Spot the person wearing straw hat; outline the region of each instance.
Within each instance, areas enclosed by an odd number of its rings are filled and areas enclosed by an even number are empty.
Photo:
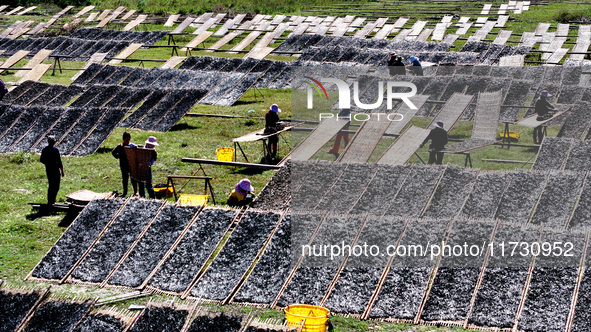
[[[429,147],[429,159],[428,163],[431,164],[437,163],[435,164],[441,165],[443,160],[444,155],[443,151],[448,141],[448,135],[444,128],[444,125],[442,121],[437,121],[434,128],[431,130],[429,134],[420,146],[423,147],[427,141],[431,140],[431,143]]]
[[[423,69],[421,64],[418,58],[414,56],[413,55],[410,59],[411,66],[410,67],[412,72],[417,76],[423,76]]]
[[[281,113],[281,109],[279,108],[277,104],[273,104],[267,112],[265,116],[265,127],[264,134],[266,135],[274,133],[282,129],[282,125],[279,118],[278,113]],[[271,158],[275,158],[277,154],[278,135],[273,135],[268,137],[268,142],[270,146],[271,150]]]
[[[234,188],[228,197],[227,204],[234,207],[240,207],[245,206],[251,203],[255,196],[254,193],[254,188],[251,184],[249,179],[246,178],[239,181],[234,187]]]
[[[388,62],[388,66],[389,72],[391,76],[400,75],[404,75],[406,74],[406,70],[405,66],[402,61],[402,57],[398,56],[396,52],[392,52],[390,56],[390,58]]]
[[[42,150],[40,158],[40,162],[44,164],[48,181],[48,190],[47,194],[48,206],[51,207],[56,202],[56,198],[59,191],[61,178],[64,177],[64,172],[59,150],[55,146],[56,140],[54,136],[48,136],[47,139],[48,145],[44,148]]]
[[[546,120],[552,117],[555,110],[555,106],[551,105],[548,99],[551,95],[549,94],[547,90],[541,90],[539,99],[535,102],[535,114],[537,114],[536,120],[541,121]],[[534,128],[533,134],[533,138],[534,144],[541,144],[544,136],[543,125],[541,125]]]
[[[160,145],[157,142],[157,138],[153,136],[149,136],[145,143],[144,148],[152,150],[148,178],[145,184],[143,182],[139,182],[139,193],[140,197],[145,197],[145,193],[144,189],[147,189],[149,198],[156,199],[152,184],[152,171],[151,167],[157,159],[157,152],[155,148]]]

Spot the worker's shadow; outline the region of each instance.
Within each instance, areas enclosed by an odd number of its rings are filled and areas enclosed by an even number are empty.
[[[60,227],[68,227],[78,215],[78,212],[71,210],[65,213],[62,211],[57,211],[43,204],[38,210],[34,210],[34,212],[30,213],[25,216],[27,220],[33,221],[34,220],[45,217],[62,215],[64,216],[58,225]]]
[[[230,173],[234,174],[253,175],[258,175],[263,173],[267,169],[255,168],[236,168]]]
[[[197,127],[195,126],[193,126],[187,123],[178,123],[168,130],[171,131],[178,131],[192,129],[197,129]]]

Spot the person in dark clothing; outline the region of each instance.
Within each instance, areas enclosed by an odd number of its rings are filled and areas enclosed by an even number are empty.
[[[445,147],[448,141],[448,135],[443,126],[444,126],[443,122],[439,121],[435,124],[435,128],[431,130],[429,134],[420,146],[423,147],[427,141],[431,140],[431,143],[429,147],[429,159],[428,163],[431,164],[435,163],[441,165],[443,160],[444,154],[442,151]]]
[[[418,58],[413,56],[413,57],[410,58],[411,66],[411,71],[417,76],[423,76],[423,69],[421,64]]]
[[[2,100],[4,96],[8,93],[8,89],[6,87],[3,81],[0,78],[0,101]]]
[[[278,131],[282,129],[282,125],[280,119],[278,115],[281,111],[277,104],[273,104],[267,112],[265,116],[265,127],[264,134],[266,135],[271,134]],[[277,154],[278,146],[277,148],[278,142],[278,135],[273,135],[268,138],[268,143],[271,148],[271,158],[275,158]]]
[[[48,183],[48,189],[47,198],[49,206],[53,205],[56,201],[57,194],[60,187],[60,181],[64,174],[63,166],[59,151],[55,146],[56,140],[53,136],[47,137],[48,145],[42,150],[40,160],[45,166]]]
[[[137,145],[130,143],[131,136],[129,132],[124,132],[123,137],[123,142],[116,146],[112,151],[112,155],[117,159],[119,159],[119,163],[122,176],[123,192],[122,196],[124,197],[127,196],[128,190],[128,185],[130,173],[130,168],[125,150],[125,146],[134,147]],[[134,195],[137,194],[137,182],[132,177],[131,181],[134,191]]]
[[[345,140],[344,141],[346,147],[349,143],[349,134],[339,131],[336,136],[335,142],[331,148],[328,152],[328,154],[333,154],[337,158],[339,157],[339,153],[341,140]],[[339,121],[343,120],[348,122],[347,123],[342,130],[349,130],[349,126],[351,117],[351,113],[350,109],[341,109],[337,115]]]
[[[391,76],[400,75],[405,75],[406,73],[406,69],[402,61],[402,58],[399,56],[394,52],[392,53],[391,54],[390,59],[388,63],[389,72]]]
[[[541,121],[546,120],[552,117],[555,110],[555,107],[548,102],[549,95],[548,91],[544,90],[540,94],[540,98],[536,101],[535,106],[535,112],[537,116],[536,120]],[[534,128],[533,134],[533,138],[534,144],[541,144],[544,136],[543,126],[541,125]]]
[[[155,199],[155,193],[153,188],[152,179],[152,170],[150,165],[149,171],[148,178],[145,184],[143,182],[139,182],[139,197],[145,197],[145,189],[146,189],[150,198]],[[157,151],[155,150],[156,146],[160,146],[158,145],[156,137],[150,136],[145,142],[144,148],[152,149],[150,164],[152,166],[157,159]]]

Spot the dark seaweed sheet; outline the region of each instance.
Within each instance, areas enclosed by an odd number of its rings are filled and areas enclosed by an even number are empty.
[[[15,330],[39,298],[40,294],[36,292],[29,292],[25,293],[4,291],[6,290],[0,290],[0,317],[2,317],[2,324],[0,324],[0,332],[11,332]]]
[[[80,303],[56,301],[48,301],[37,309],[26,326],[23,331],[32,332],[49,332],[70,331],[75,325],[87,312],[90,308],[89,303]]]
[[[292,266],[291,262],[292,246],[291,240],[292,234],[292,227],[290,215],[285,215],[260,259],[247,279],[238,292],[233,302],[241,302],[271,304],[274,300],[289,275]]]
[[[310,174],[305,180],[298,191],[293,193],[292,202],[293,202],[292,206],[294,210],[311,210],[317,205],[319,200],[323,197],[335,180],[340,176],[341,172],[345,169],[346,165],[342,164],[324,162],[320,162],[315,165],[314,172]]]
[[[271,232],[279,220],[280,215],[272,212],[265,213],[255,212],[246,212],[232,233],[230,237],[201,278],[191,291],[191,295],[196,297],[217,300],[222,300],[227,297],[240,280],[242,276],[248,269],[269,236]]]
[[[113,269],[150,220],[155,216],[162,203],[159,201],[140,199],[130,199],[126,204],[124,208],[84,259],[72,274],[73,278],[84,281],[96,282],[97,283],[103,281]]]
[[[348,213],[356,213],[360,214],[370,212],[375,215],[383,215],[389,205],[390,201],[395,197],[396,193],[408,174],[410,169],[408,166],[398,166],[380,165],[375,175],[355,205],[351,209]],[[388,181],[384,181],[384,179],[388,179]]]
[[[142,105],[126,118],[121,122],[120,127],[131,127],[135,125],[139,121],[155,106],[170,92],[167,90],[156,90],[151,93],[146,99]],[[144,93],[142,89],[139,91],[141,97]]]
[[[36,105],[45,106],[56,97],[67,90],[68,86],[58,85],[50,85],[48,89],[42,94],[30,102],[30,105]]]
[[[451,218],[455,217],[463,206],[465,198],[470,192],[478,172],[472,170],[449,166],[447,167],[431,200],[422,217],[433,218]]]
[[[544,137],[543,141],[532,169],[539,170],[560,170],[566,159],[569,153],[571,145],[575,142],[572,139],[562,138]]]
[[[106,65],[102,67],[102,68],[97,74],[86,83],[86,85],[104,84],[104,81],[109,78],[112,74],[114,74],[118,67],[114,66]]]
[[[50,85],[46,83],[35,82],[22,94],[17,98],[10,102],[15,105],[26,105],[33,100],[39,96],[44,93],[44,91],[48,89]]]
[[[574,205],[583,182],[583,178],[580,174],[572,173],[554,172],[549,175],[548,181],[541,196],[531,220],[531,224],[540,225],[547,227],[555,227],[559,229],[564,228]]]
[[[241,328],[242,317],[238,316],[228,316],[223,313],[219,315],[214,317],[204,316],[198,316],[192,321],[190,326],[187,332],[207,332],[211,331],[222,332],[238,332]]]
[[[32,273],[33,277],[58,280],[63,278],[66,274],[93,242],[123,204],[122,200],[93,200],[88,204],[62,236],[52,247],[35,268]]]
[[[74,156],[81,156],[91,154],[97,151],[100,146],[117,126],[117,125],[126,114],[126,109],[111,108],[106,110],[106,113],[89,135],[88,135],[72,153]]]
[[[71,99],[81,94],[85,90],[81,87],[76,85],[69,85],[66,90],[53,99],[46,105],[49,106],[62,106],[69,102]]]
[[[205,91],[201,90],[188,90],[186,95],[176,104],[174,108],[169,110],[150,130],[155,131],[165,132],[174,126],[183,116],[189,112],[192,108],[206,93]]]
[[[32,126],[35,122],[44,112],[44,108],[35,106],[31,107],[26,107],[17,121],[13,123],[9,130],[5,132],[3,136],[0,139],[0,152],[4,153],[8,151],[12,144],[13,144],[23,136]]]
[[[283,208],[291,197],[291,162],[287,162],[280,170],[276,172],[263,190],[257,195],[255,199],[250,205],[253,208],[268,210],[279,210]]]
[[[76,146],[88,135],[91,130],[95,125],[102,115],[103,109],[89,109],[74,125],[70,130],[66,136],[60,141],[59,146],[60,152],[64,155],[68,155],[73,152]]]
[[[143,313],[130,329],[130,332],[160,331],[165,332],[171,332],[180,331],[184,324],[188,316],[188,311],[184,310],[176,310],[166,307],[159,308],[159,307],[146,308]]]
[[[200,209],[199,207],[183,206],[176,207],[171,205],[166,205],[162,210],[129,255],[108,281],[109,284],[133,287],[138,287],[145,280],[182,232]]]
[[[145,130],[150,130],[169,110],[174,109],[175,105],[187,94],[187,90],[182,90],[173,90],[168,94],[153,108],[140,121],[134,125],[134,128]]]
[[[82,322],[72,331],[75,332],[92,332],[96,331],[107,332],[121,332],[125,329],[125,324],[120,320],[112,316],[107,315],[103,314],[91,314],[86,316]]]
[[[58,119],[61,115],[64,109],[60,108],[47,108],[38,118],[30,129],[28,133],[21,138],[10,150],[12,152],[21,152],[28,151],[32,146],[36,142],[44,137],[44,135],[49,129]]]
[[[124,80],[130,74],[137,69],[136,67],[122,66],[116,66],[117,69],[113,74],[103,81],[103,84],[118,84]]]
[[[591,227],[590,219],[591,221],[591,183],[587,180],[583,187],[575,209],[567,228],[572,229],[583,229]]]
[[[356,201],[362,193],[362,191],[368,184],[378,169],[378,165],[366,164],[350,164],[343,172],[341,176],[337,179],[328,192],[321,198],[319,200],[316,210],[328,211],[330,212],[337,213],[343,210],[343,208]],[[354,190],[353,188],[357,188],[359,190]]]
[[[518,223],[526,223],[535,204],[543,188],[544,183],[546,179],[546,174],[535,172],[515,172],[512,179],[499,204],[495,217],[500,220]]]
[[[149,282],[150,286],[163,290],[177,292],[182,292],[187,288],[194,277],[195,277],[226,231],[236,214],[235,210],[205,209],[198,215],[197,219],[184,236],[177,246]]]
[[[477,177],[476,182],[459,215],[461,217],[477,219],[482,218],[493,218],[504,191],[511,179],[511,173],[481,172]]]

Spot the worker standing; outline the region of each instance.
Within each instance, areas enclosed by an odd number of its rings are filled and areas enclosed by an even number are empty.
[[[435,163],[441,166],[443,159],[444,155],[443,151],[448,141],[448,135],[444,128],[443,122],[439,121],[435,124],[435,128],[431,130],[427,137],[420,146],[423,147],[427,141],[431,140],[431,143],[429,147],[429,159],[428,163],[431,164]]]
[[[245,206],[251,203],[255,196],[254,193],[254,188],[251,184],[249,179],[245,178],[238,182],[234,187],[234,188],[228,197],[227,204],[234,207],[240,207]]]
[[[418,58],[413,56],[410,58],[411,66],[411,71],[417,76],[423,76],[423,69],[421,64]]]
[[[281,111],[277,104],[273,104],[267,112],[265,116],[265,127],[264,134],[267,135],[274,133],[282,129],[282,125],[280,119],[278,115]],[[277,134],[268,137],[268,143],[270,146],[271,151],[271,155],[269,159],[275,159],[277,154],[278,136]]]
[[[153,189],[152,180],[152,171],[151,167],[157,159],[157,151],[155,150],[156,146],[160,146],[157,142],[157,138],[151,135],[145,142],[144,148],[152,150],[151,153],[150,165],[146,182],[145,184],[142,182],[139,183],[139,193],[140,197],[145,197],[144,189],[146,188],[149,196],[149,198],[155,199],[155,193]]]
[[[119,163],[122,176],[123,192],[122,197],[127,196],[128,190],[128,185],[130,173],[130,168],[125,149],[126,146],[132,147],[136,147],[136,144],[130,143],[131,135],[129,132],[124,132],[122,138],[123,142],[116,146],[112,151],[112,155],[117,159],[119,159]],[[131,180],[132,186],[134,190],[134,195],[137,194],[137,181],[132,178]]]
[[[394,52],[392,52],[388,64],[389,72],[391,76],[400,75],[405,75],[406,73],[406,69],[402,61],[402,58],[399,56]]]
[[[327,153],[334,155],[337,159],[339,156],[339,152],[340,148],[341,140],[343,140],[346,147],[349,143],[349,134],[341,131],[349,130],[349,128],[351,117],[351,113],[350,109],[341,109],[337,115],[337,121],[348,121],[345,125],[342,130],[337,133],[335,141],[332,147]]]
[[[541,121],[547,120],[552,117],[555,110],[555,106],[551,105],[548,99],[551,96],[546,89],[540,92],[540,98],[536,101],[535,106],[535,112],[537,116],[536,120]],[[543,125],[541,125],[534,128],[533,134],[533,138],[534,144],[541,144],[544,136]]]
[[[45,166],[48,183],[47,201],[50,208],[56,201],[57,194],[59,191],[61,178],[64,174],[63,166],[59,151],[55,146],[56,140],[54,136],[48,136],[47,139],[48,145],[42,149],[40,160]]]

